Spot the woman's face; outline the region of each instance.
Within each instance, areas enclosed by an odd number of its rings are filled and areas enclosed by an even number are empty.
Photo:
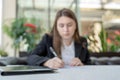
[[[76,29],[76,24],[74,20],[68,17],[64,16],[63,16],[59,18],[57,22],[57,28],[58,32],[62,39],[67,40],[72,39],[75,31]]]

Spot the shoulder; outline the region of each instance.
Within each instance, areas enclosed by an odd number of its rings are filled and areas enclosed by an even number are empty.
[[[87,39],[85,37],[81,36],[80,37],[80,42],[84,48],[87,48],[88,42],[87,44]]]
[[[51,43],[52,39],[52,36],[50,34],[46,33],[45,33],[42,38],[42,41],[49,42],[50,41]]]
[[[52,39],[52,36],[50,34],[46,33],[43,35],[43,39]]]
[[[85,37],[81,36],[80,37],[80,42],[87,42],[87,39]]]

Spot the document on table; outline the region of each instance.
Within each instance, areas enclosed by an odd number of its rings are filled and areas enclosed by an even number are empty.
[[[78,68],[82,66],[72,66],[66,65],[62,68],[60,69],[66,69],[69,68],[67,69],[74,68]]]

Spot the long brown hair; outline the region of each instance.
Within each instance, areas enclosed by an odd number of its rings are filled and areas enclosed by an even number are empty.
[[[53,30],[52,28],[51,34],[53,37],[53,47],[58,56],[61,58],[61,44],[62,44],[60,35],[59,34],[57,28],[57,22],[60,17],[65,16],[70,18],[74,20],[76,24],[76,30],[73,37],[76,42],[77,42],[81,41],[79,39],[80,36],[79,35],[78,24],[77,19],[74,13],[72,13],[74,12],[69,9],[64,8],[60,10],[59,10],[56,15],[55,21],[53,25]]]

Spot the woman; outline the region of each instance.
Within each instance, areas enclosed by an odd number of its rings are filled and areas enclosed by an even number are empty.
[[[87,42],[85,38],[81,37],[80,37],[78,29],[78,23],[74,13],[70,10],[65,8],[61,10],[57,12],[57,13],[53,27],[53,28],[50,34],[45,34],[42,39],[41,41],[32,53],[28,58],[28,64],[33,65],[40,65],[52,68],[61,68],[65,66],[65,65],[74,66],[81,66],[85,64],[90,64],[89,54],[88,51],[87,46]],[[53,50],[55,51],[55,52],[57,55],[57,57],[55,56]],[[52,51],[51,48],[53,48],[53,49]]]

